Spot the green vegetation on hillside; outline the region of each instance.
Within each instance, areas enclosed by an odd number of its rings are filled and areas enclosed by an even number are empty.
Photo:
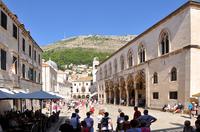
[[[98,57],[100,61],[104,60],[105,59],[113,53],[100,52],[93,49],[75,48],[72,49],[67,49],[51,50],[45,51],[43,54],[43,59],[47,60],[46,61],[50,58],[58,64],[59,69],[64,69],[64,66],[67,65],[72,64],[70,63],[77,64],[86,64],[91,66],[94,57]]]

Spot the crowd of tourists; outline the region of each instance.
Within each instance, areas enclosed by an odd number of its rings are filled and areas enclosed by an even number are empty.
[[[104,109],[99,110],[99,113],[97,117],[98,123],[98,128],[97,128],[99,132],[114,132],[112,131],[121,132],[150,132],[150,128],[151,124],[157,120],[156,118],[148,114],[148,110],[144,110],[143,115],[141,113],[136,106],[135,108],[134,106],[134,113],[133,117],[130,117],[124,113],[121,109],[118,109],[119,115],[117,118],[117,124],[116,128],[113,127],[113,123],[111,118],[109,117],[109,113],[104,111]],[[62,132],[68,132],[66,131],[77,132],[94,132],[94,121],[92,117],[91,116],[91,111],[86,113],[86,118],[85,118],[81,121],[80,122],[79,110],[77,109],[76,108],[74,113],[72,113],[71,118],[66,120],[64,124],[61,125],[59,130]]]

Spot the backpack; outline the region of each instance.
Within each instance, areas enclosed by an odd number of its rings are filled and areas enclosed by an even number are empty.
[[[102,127],[107,127],[108,129],[108,122],[109,118],[108,117],[104,117],[104,119],[103,117],[101,123]]]

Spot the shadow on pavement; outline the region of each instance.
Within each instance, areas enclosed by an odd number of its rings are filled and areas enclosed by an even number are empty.
[[[152,130],[152,132],[182,132],[183,131],[183,127],[177,127],[173,128],[168,128],[164,129]]]
[[[189,119],[191,119],[189,116],[181,115],[181,117]]]
[[[184,125],[179,123],[169,123],[176,126],[178,126],[173,128],[160,129],[156,130],[152,130],[152,132],[182,132],[183,130]]]

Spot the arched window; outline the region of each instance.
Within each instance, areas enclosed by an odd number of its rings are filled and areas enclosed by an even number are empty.
[[[102,79],[102,68],[100,68],[100,74],[99,72],[100,75],[100,79]]]
[[[25,78],[25,72],[26,74],[25,69],[25,65],[23,63],[22,68],[22,77]]]
[[[174,66],[171,71],[171,81],[176,81],[177,79],[177,70]]]
[[[128,66],[129,68],[133,66],[133,54],[131,50],[129,50],[128,55]]]
[[[124,56],[122,55],[121,54],[120,58],[121,70],[124,70]]]
[[[105,65],[104,68],[104,76],[106,79],[107,75],[107,65]]]
[[[114,62],[115,73],[117,73],[118,68],[117,63],[117,59],[115,59]]]
[[[140,63],[146,62],[145,61],[145,49],[143,45],[142,45],[138,48],[139,62]]]
[[[153,75],[153,82],[154,84],[158,83],[158,74],[155,72]]]
[[[109,71],[111,77],[112,74],[112,65],[110,61],[109,66]]]
[[[162,32],[160,36],[160,51],[161,55],[163,55],[169,53],[169,36],[167,32],[165,31],[166,32]]]

